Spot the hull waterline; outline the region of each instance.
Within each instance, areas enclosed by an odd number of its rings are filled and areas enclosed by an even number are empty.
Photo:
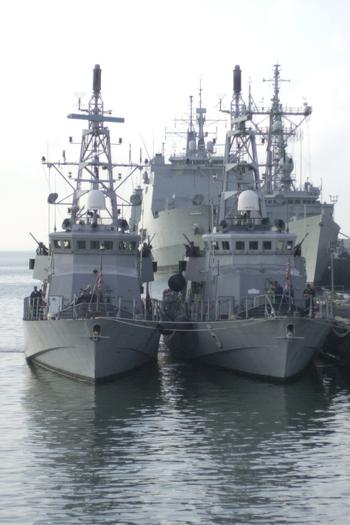
[[[330,326],[328,322],[312,319],[291,317],[282,319],[255,319],[213,322],[209,323],[195,323],[188,325],[184,331],[178,330],[166,336],[165,340],[173,356],[178,359],[187,359],[234,371],[281,380],[289,379],[299,374],[304,370],[319,351],[329,332]]]
[[[25,354],[28,361],[59,373],[83,380],[95,382],[110,379],[130,371],[146,363],[156,360],[157,356],[159,340],[159,334],[156,329],[147,327],[146,323],[137,323],[127,320],[96,318],[95,319],[69,320],[56,320],[24,321],[25,342]]]

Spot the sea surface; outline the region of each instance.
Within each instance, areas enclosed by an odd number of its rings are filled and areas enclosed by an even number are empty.
[[[4,253],[0,254],[0,359],[0,524],[74,525],[79,524],[181,525],[192,524],[350,524],[350,371],[337,369],[331,364],[317,362],[300,379],[288,384],[278,384],[249,378],[222,371],[172,362],[164,347],[160,348],[158,363],[139,370],[112,383],[96,386],[68,379],[47,371],[28,367],[23,354],[22,298],[32,290],[31,272],[27,269],[29,253]]]

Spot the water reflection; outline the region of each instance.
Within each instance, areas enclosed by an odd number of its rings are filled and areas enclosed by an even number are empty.
[[[27,434],[30,438],[31,463],[35,474],[31,483],[33,491],[33,506],[46,508],[45,519],[37,516],[35,523],[59,522],[58,515],[72,523],[133,523],[138,524],[177,523],[281,523],[308,522],[305,506],[293,505],[308,487],[315,486],[315,476],[323,474],[329,453],[337,439],[336,408],[339,390],[334,389],[325,369],[316,368],[290,385],[269,383],[203,367],[172,363],[166,351],[161,351],[158,366],[144,368],[114,383],[95,386],[73,381],[39,369],[28,370],[25,396],[22,401],[27,417]],[[285,509],[288,504],[294,507],[286,515]],[[313,469],[308,468],[313,457]]]

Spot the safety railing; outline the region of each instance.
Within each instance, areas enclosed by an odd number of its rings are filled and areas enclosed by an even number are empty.
[[[40,298],[32,298],[28,297],[24,299],[24,304],[23,319],[29,321],[67,319],[83,319],[99,317],[114,317],[141,320],[153,320],[157,321],[161,319],[161,301],[154,299],[147,298],[141,299],[130,299],[119,296],[115,297],[109,297],[107,302],[101,301],[95,301],[75,303],[70,304],[57,312],[50,312],[45,302]]]
[[[99,301],[70,304],[56,313],[50,313],[44,301],[39,298],[25,298],[24,305],[23,319],[29,321],[36,320],[61,319],[83,319],[99,317],[107,317],[124,318],[138,320],[161,321],[184,321],[199,322],[235,319],[264,318],[270,318],[288,315],[293,315],[315,317],[325,319],[333,319],[335,314],[334,302],[328,297],[310,301],[304,306],[296,307],[288,297],[275,295],[254,295],[245,297],[238,304],[233,297],[220,296],[216,301],[201,300],[184,301],[180,293],[171,293],[161,301],[149,298],[138,299],[128,299],[120,296],[109,298],[108,302]]]
[[[245,297],[238,304],[233,297],[218,297],[216,301],[202,300],[183,301],[180,294],[172,293],[163,301],[161,310],[162,314],[162,320],[167,321],[188,321],[199,322],[235,319],[266,318],[271,318],[289,315],[295,316],[316,317],[324,319],[333,319],[333,304],[328,298],[315,301],[309,301],[306,305],[295,306],[293,300],[285,295],[253,295]]]

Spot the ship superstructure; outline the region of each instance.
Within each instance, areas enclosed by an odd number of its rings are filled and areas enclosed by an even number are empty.
[[[265,196],[267,214],[272,221],[283,220],[289,230],[297,235],[298,241],[303,241],[302,250],[306,259],[307,277],[308,281],[319,284],[329,263],[331,247],[335,245],[340,227],[334,222],[334,203],[322,203],[320,199],[320,189],[307,180],[301,186],[297,184],[294,171],[294,161],[288,150],[289,141],[295,138],[298,130],[302,125],[312,115],[312,107],[305,102],[302,108],[285,107],[280,101],[281,79],[280,67],[277,63],[274,67],[272,80],[273,86],[273,94],[269,108],[257,107],[250,94],[248,105],[248,111],[252,115],[257,135],[261,140],[266,153],[265,159],[260,161],[260,165],[263,169],[262,180],[262,190]]]
[[[214,145],[212,141],[206,141],[205,122],[206,111],[202,106],[200,96],[200,104],[196,111],[197,128],[191,110],[186,139],[186,147],[184,155],[172,155],[167,163],[163,154],[156,154],[145,173],[143,189],[137,188],[132,198],[139,203],[136,223],[145,237],[150,236],[159,270],[164,273],[173,271],[184,252],[184,235],[201,246],[201,234],[212,231],[213,226],[218,223],[218,206],[224,174],[222,157],[214,154]],[[251,125],[255,130],[257,141],[257,155],[261,176],[261,190],[264,194],[267,214],[272,222],[283,221],[287,229],[297,235],[298,242],[302,242],[303,254],[306,258],[307,278],[309,282],[320,283],[330,259],[330,247],[335,244],[339,229],[334,220],[334,204],[320,201],[320,189],[306,180],[301,188],[296,184],[293,159],[289,152],[289,144],[305,121],[311,116],[312,108],[307,104],[300,108],[283,107],[280,98],[280,66],[276,64],[274,68],[272,101],[268,107],[257,107],[250,93],[247,103],[243,100],[240,87],[238,100],[234,90],[230,108],[225,112],[237,119],[251,115]],[[233,84],[239,80],[234,72]],[[230,165],[226,158],[226,166]]]
[[[205,131],[206,109],[202,105],[202,98],[200,89],[199,105],[196,109],[196,119],[194,119],[192,97],[190,97],[190,116],[186,136],[186,145],[184,154],[171,156],[168,163],[163,154],[156,154],[144,176],[144,184],[142,194],[138,188],[132,198],[138,200],[140,208],[138,227],[144,238],[152,237],[152,252],[158,264],[158,272],[173,272],[178,262],[185,254],[184,241],[184,234],[197,242],[201,244],[201,235],[206,232],[211,231],[217,219],[216,215],[222,182],[223,158],[215,155],[215,140],[209,140]]]

